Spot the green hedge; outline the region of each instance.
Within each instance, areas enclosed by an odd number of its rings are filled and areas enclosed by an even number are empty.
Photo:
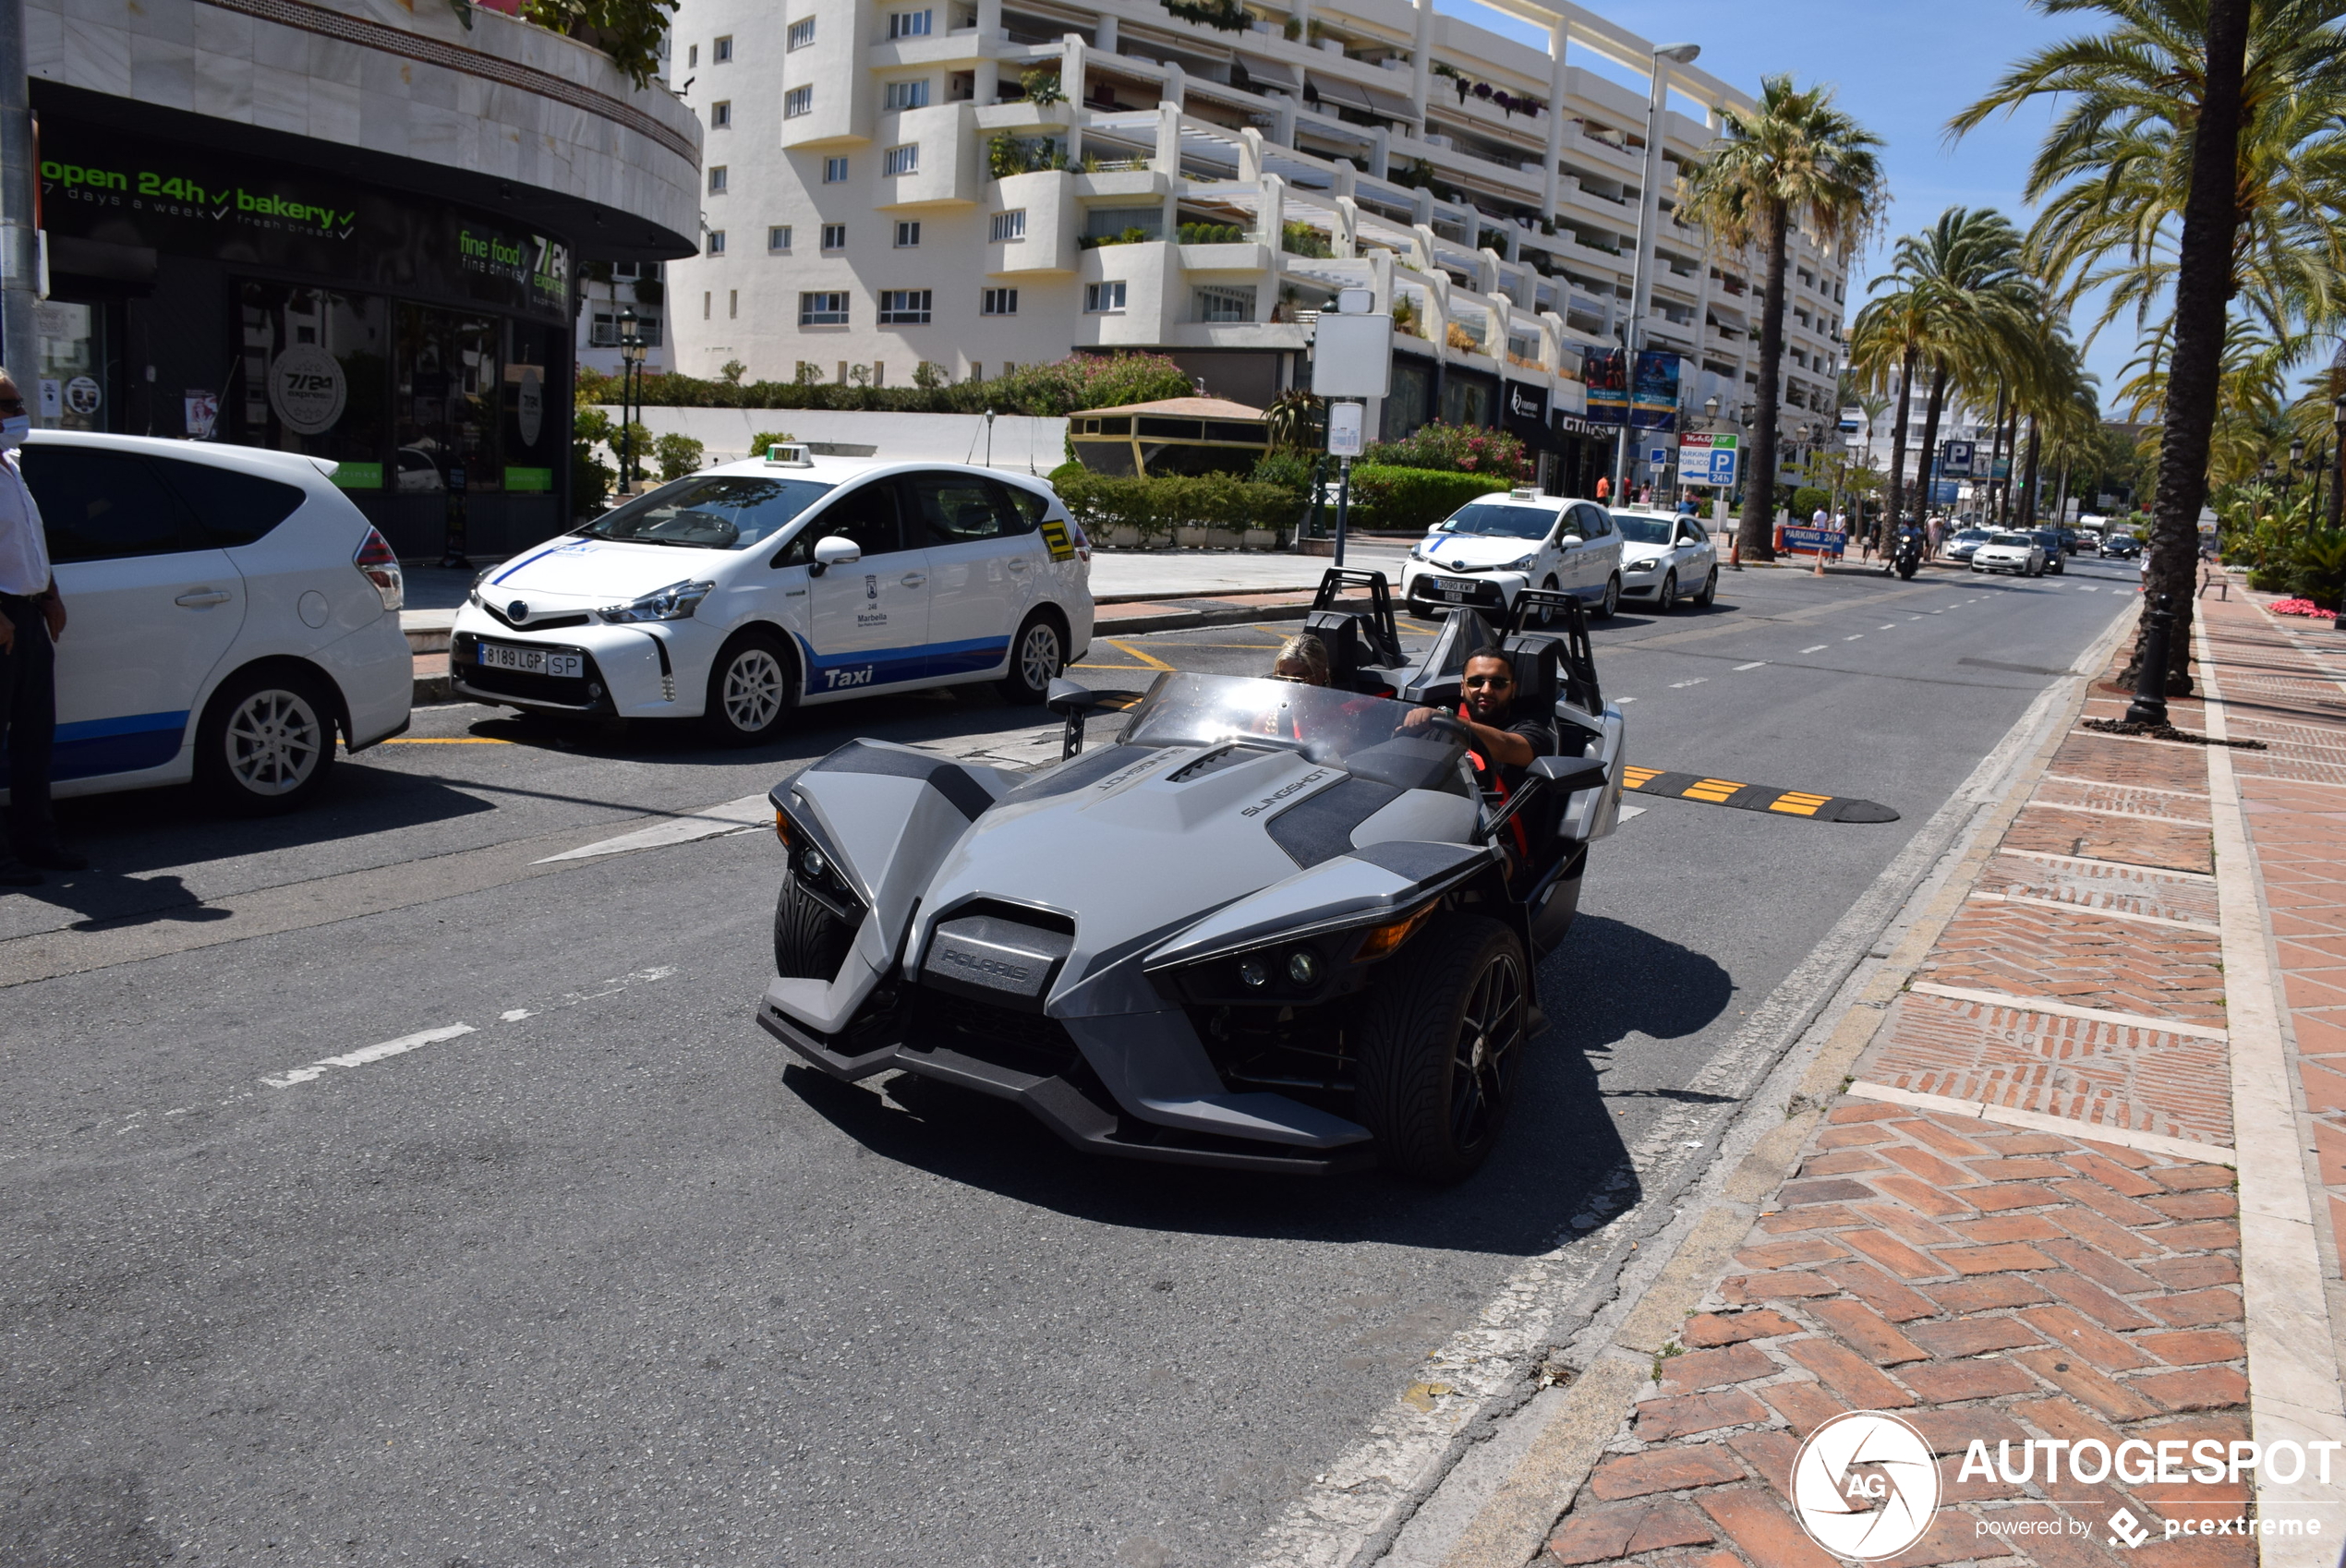
[[[1054,485],[1070,513],[1095,539],[1120,526],[1137,530],[1143,545],[1171,543],[1175,529],[1181,526],[1226,530],[1235,536],[1249,528],[1276,529],[1294,526],[1301,505],[1298,493],[1277,485],[1257,483],[1227,475],[1143,476],[1114,476],[1085,473],[1062,475],[1055,471]]]
[[[1512,480],[1490,475],[1357,464],[1351,471],[1351,526],[1396,531],[1425,530],[1480,496],[1509,490]]]

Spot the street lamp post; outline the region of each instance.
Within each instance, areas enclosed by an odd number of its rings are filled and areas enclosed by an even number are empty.
[[[1638,222],[1630,309],[1623,323],[1625,409],[1616,444],[1615,482],[1616,500],[1626,489],[1631,475],[1631,423],[1634,414],[1638,361],[1644,319],[1651,306],[1654,236],[1659,218],[1660,187],[1665,168],[1660,123],[1666,109],[1669,63],[1689,64],[1699,55],[1700,46],[1690,42],[1658,45],[1652,50],[1641,196]]]
[[[619,344],[623,360],[621,484],[622,494],[625,496],[634,483],[633,418],[634,398],[639,394],[639,378],[645,349],[637,315],[630,306],[622,311],[619,320],[621,330]]]

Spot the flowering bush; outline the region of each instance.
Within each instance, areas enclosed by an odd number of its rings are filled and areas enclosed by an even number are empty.
[[[1530,469],[1520,440],[1503,431],[1436,421],[1398,440],[1371,444],[1361,461],[1369,464],[1483,475],[1512,481],[1529,476]]]
[[[2333,610],[2321,609],[2306,598],[2298,597],[2279,600],[2267,607],[2271,613],[2312,617],[2333,615]]]

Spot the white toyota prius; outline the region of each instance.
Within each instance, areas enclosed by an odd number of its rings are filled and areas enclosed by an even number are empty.
[[[700,718],[721,741],[750,745],[773,736],[793,706],[892,690],[993,681],[1010,702],[1041,703],[1052,680],[1088,649],[1094,621],[1087,540],[1046,483],[978,467],[811,455],[803,445],[778,445],[764,458],[720,465],[668,484],[482,573],[453,623],[452,682],[462,695],[518,709],[622,718]]]

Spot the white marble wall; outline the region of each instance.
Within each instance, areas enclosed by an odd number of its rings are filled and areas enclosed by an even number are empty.
[[[698,163],[614,120],[534,91],[193,0],[29,0],[26,15],[30,75],[37,78],[492,176],[598,203],[698,243]],[[491,11],[476,9],[469,32],[441,0],[331,0],[330,9],[542,72],[623,102],[698,148],[702,134],[697,116],[657,82],[640,91],[600,54],[579,42]]]

